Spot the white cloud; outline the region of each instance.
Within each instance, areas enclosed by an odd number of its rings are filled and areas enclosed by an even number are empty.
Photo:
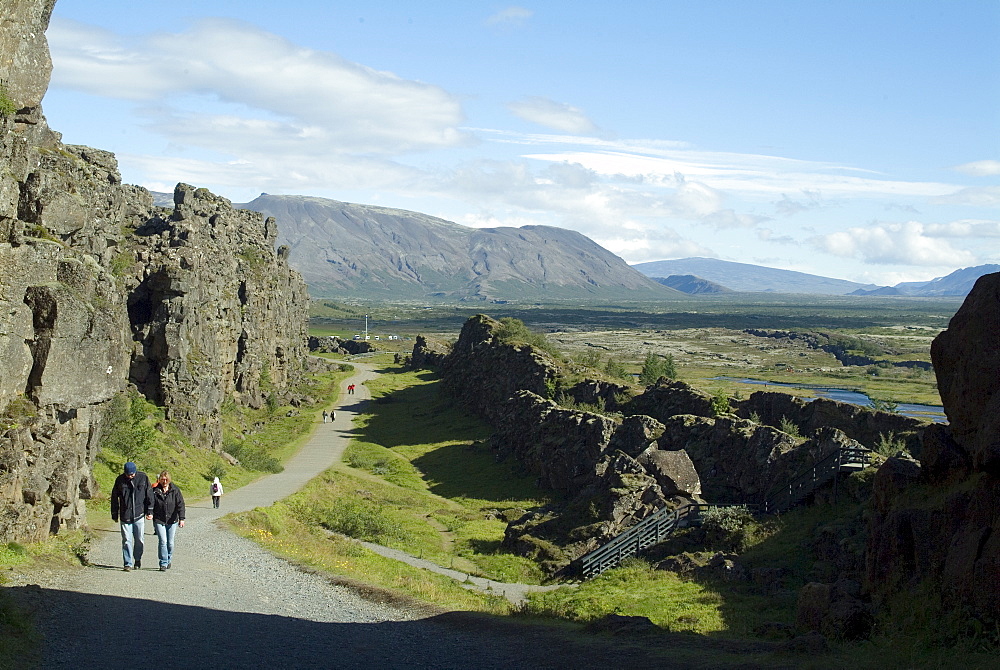
[[[510,6],[486,18],[486,25],[504,27],[517,27],[522,25],[534,15],[534,11],[520,6]]]
[[[1000,175],[1000,161],[994,160],[980,160],[956,166],[953,169],[964,174],[975,176],[995,176]]]
[[[794,200],[784,193],[780,194],[782,199],[773,203],[778,214],[785,216],[790,216],[804,212],[823,208],[829,205],[823,201],[822,194],[816,191],[802,190],[803,199]]]
[[[508,109],[521,119],[555,130],[573,134],[584,134],[597,132],[597,128],[582,110],[564,103],[559,103],[543,97],[530,96],[508,104]]]
[[[868,263],[958,267],[977,264],[976,256],[968,250],[956,248],[938,238],[928,235],[923,224],[915,221],[899,224],[879,224],[867,228],[855,227],[822,236],[814,237],[811,241],[816,248],[839,257],[861,259]]]
[[[986,187],[973,187],[965,188],[949,194],[943,194],[931,200],[931,204],[959,205],[978,207],[995,207],[1000,206],[1000,186],[990,186]]]
[[[283,38],[234,20],[208,19],[197,22],[190,30],[176,34],[157,33],[132,40],[67,20],[54,20],[48,36],[55,64],[53,85],[122,100],[150,101],[169,110],[191,98],[240,107],[240,118],[212,118],[200,120],[206,109],[197,109],[182,122],[201,124],[202,137],[211,129],[238,141],[271,141],[275,135],[294,141],[309,137],[319,150],[390,154],[462,144],[470,139],[459,127],[465,117],[457,99],[439,87],[406,79],[345,60],[336,54],[299,47]],[[179,132],[179,125],[165,123],[163,133]],[[190,128],[184,141],[194,141],[200,132]],[[229,152],[237,152],[242,145],[232,141]]]
[[[1000,221],[976,220],[961,220],[942,224],[926,224],[925,233],[929,236],[947,238],[995,238],[1000,237]]]

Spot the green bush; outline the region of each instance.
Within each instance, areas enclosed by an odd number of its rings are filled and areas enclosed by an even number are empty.
[[[119,393],[111,399],[104,420],[104,429],[100,444],[101,450],[110,450],[121,455],[125,461],[136,461],[156,443],[157,430],[147,422],[147,418],[154,408],[137,393],[133,391]]]
[[[0,116],[9,117],[15,114],[18,109],[17,103],[11,98],[5,85],[0,84]]]
[[[358,539],[374,542],[379,542],[398,535],[398,529],[386,513],[381,504],[364,500],[339,499],[333,506],[316,511],[320,525],[330,530]]]
[[[711,401],[711,408],[714,416],[719,416],[731,413],[732,411],[729,397],[724,392],[720,391],[714,395]]]
[[[790,419],[784,416],[782,416],[779,422],[779,429],[789,435],[798,438],[802,437],[799,431],[799,427]]]
[[[705,535],[707,545],[717,550],[741,552],[745,550],[750,544],[756,529],[756,523],[752,514],[747,507],[742,505],[727,507],[711,507],[701,513],[701,525]]]
[[[510,317],[505,317],[499,320],[500,327],[495,330],[495,339],[501,343],[511,345],[526,344],[559,358],[560,354],[551,343],[547,340],[543,334],[531,331],[521,320]]]
[[[660,356],[656,355],[651,352],[647,352],[639,379],[642,384],[647,385],[655,384],[661,377],[665,377],[669,379],[675,379],[677,375],[676,365],[671,354]]]

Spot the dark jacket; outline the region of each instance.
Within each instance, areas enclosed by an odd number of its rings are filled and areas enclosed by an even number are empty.
[[[144,516],[152,513],[153,498],[148,478],[144,472],[138,471],[133,479],[124,474],[119,475],[115,481],[111,493],[111,515],[113,520],[125,523],[130,523]]]
[[[185,504],[181,491],[172,481],[169,488],[165,493],[160,486],[153,487],[153,521],[169,525],[185,519]]]

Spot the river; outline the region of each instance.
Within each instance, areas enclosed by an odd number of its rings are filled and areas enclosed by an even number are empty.
[[[785,383],[746,378],[724,377],[712,377],[712,379],[775,387],[795,388],[810,390],[818,397],[866,407],[872,407],[873,403],[867,395],[858,391],[833,387],[818,386],[805,384]],[[939,406],[904,403],[899,403],[897,407],[897,413],[911,417],[930,420],[937,423],[947,423],[943,407]],[[802,400],[809,401],[815,399],[806,397]]]

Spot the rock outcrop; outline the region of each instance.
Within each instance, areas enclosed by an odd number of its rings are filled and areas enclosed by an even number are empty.
[[[931,353],[949,426],[936,426],[924,434],[920,461],[903,458],[890,459],[879,470],[874,481],[874,512],[871,516],[867,554],[867,586],[877,604],[889,609],[895,595],[905,591],[940,594],[941,621],[956,621],[955,616],[976,618],[989,629],[996,624],[1000,610],[1000,382],[1000,346],[996,337],[1000,323],[1000,273],[981,277],[945,331],[934,340]]]
[[[226,396],[250,404],[261,403],[264,393],[279,392],[300,374],[304,354],[307,301],[304,282],[287,267],[287,250],[274,251],[275,223],[258,214],[234,210],[226,200],[184,185],[177,186],[173,211],[157,208],[146,189],[122,184],[113,155],[96,149],[66,145],[49,129],[39,106],[52,69],[44,34],[55,0],[0,0],[0,95],[17,109],[13,114],[0,113],[0,541],[39,539],[50,533],[85,522],[83,500],[94,493],[92,465],[98,449],[106,407],[112,398],[131,384],[166,410],[166,415],[198,445],[221,449],[219,411]]]
[[[470,411],[492,422],[505,414],[504,404],[518,391],[525,390],[543,397],[551,397],[559,375],[558,364],[546,354],[527,344],[505,343],[500,339],[501,323],[481,313],[472,317],[464,324],[458,339],[441,365],[442,381],[445,391]]]
[[[714,416],[713,398],[681,382],[661,380],[633,398],[629,387],[595,380],[581,380],[566,392],[574,401],[605,408],[610,414],[563,407],[544,395],[562,386],[561,369],[555,360],[531,346],[505,343],[500,323],[481,314],[468,320],[456,345],[441,364],[443,385],[456,399],[487,420],[495,428],[490,442],[499,459],[512,459],[543,488],[564,493],[567,501],[547,509],[534,511],[508,524],[503,547],[538,560],[549,571],[557,570],[661,508],[673,508],[704,499],[714,503],[758,504],[813,464],[840,448],[862,446],[832,426],[815,429],[804,441],[772,427],[730,414]]]
[[[755,414],[762,423],[777,427],[784,421],[791,421],[803,435],[824,427],[835,428],[869,448],[875,448],[882,439],[888,438],[890,434],[896,439],[904,440],[912,453],[919,453],[921,435],[927,424],[918,419],[821,398],[807,402],[800,398],[783,393],[763,391],[752,393],[747,400],[737,403],[736,412],[745,419]]]

